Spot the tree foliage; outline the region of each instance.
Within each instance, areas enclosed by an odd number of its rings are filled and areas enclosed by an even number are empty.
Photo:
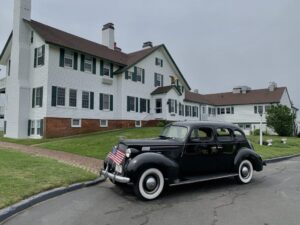
[[[282,105],[278,104],[280,105],[273,105],[268,109],[266,117],[267,126],[274,129],[274,130],[278,135],[283,136],[292,136],[294,132],[293,133],[294,129],[295,115],[291,110],[291,109],[286,106]]]

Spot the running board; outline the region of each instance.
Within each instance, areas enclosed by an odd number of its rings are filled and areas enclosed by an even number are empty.
[[[214,180],[218,179],[227,178],[233,177],[238,175],[238,173],[229,173],[224,174],[220,174],[210,175],[206,175],[195,177],[185,177],[184,180],[175,180],[175,182],[169,185],[172,186],[177,186],[181,185],[194,183],[207,181]]]

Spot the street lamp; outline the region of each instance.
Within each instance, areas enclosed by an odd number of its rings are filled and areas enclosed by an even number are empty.
[[[260,116],[260,145],[263,145],[263,138],[262,125],[262,121],[263,111],[263,107],[261,106],[262,107],[258,107],[258,111]]]

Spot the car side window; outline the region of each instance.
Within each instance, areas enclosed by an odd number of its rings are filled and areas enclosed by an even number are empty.
[[[197,129],[193,129],[192,133],[191,131],[191,137],[190,135],[191,140],[196,141],[209,141],[213,139],[213,132],[211,128],[195,128]]]
[[[237,130],[234,130],[234,137],[238,140],[245,140],[245,136],[244,135],[241,131]]]
[[[232,131],[230,129],[226,128],[217,128],[216,131],[216,133],[218,141],[232,141],[233,139],[232,135]]]

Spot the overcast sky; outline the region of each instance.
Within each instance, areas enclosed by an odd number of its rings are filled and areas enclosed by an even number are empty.
[[[141,49],[143,41],[152,41],[155,45],[163,43],[166,45],[192,89],[199,89],[200,93],[210,93],[231,91],[232,87],[239,85],[247,85],[253,88],[266,88],[270,81],[275,81],[280,86],[287,86],[291,97],[296,107],[300,107],[300,0],[198,0],[190,1],[174,0],[170,1],[156,0],[147,1],[135,0],[112,0],[108,1],[90,0],[81,1],[67,0],[32,0],[32,19],[36,20],[96,42],[101,42],[101,29],[103,24],[112,21],[115,25],[115,40],[125,53]],[[13,0],[0,0],[0,48],[2,49],[12,28]]]

